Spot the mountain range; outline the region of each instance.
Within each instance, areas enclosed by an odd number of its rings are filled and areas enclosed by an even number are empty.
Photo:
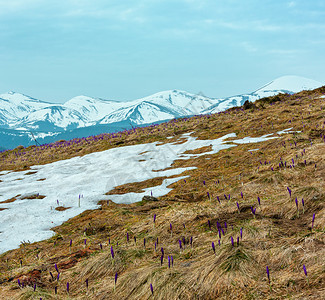
[[[296,76],[283,76],[250,93],[223,98],[212,98],[201,95],[192,94],[184,91],[172,90],[160,92],[144,98],[126,102],[81,96],[75,97],[63,104],[52,103],[39,100],[26,95],[14,92],[10,92],[0,95],[0,150],[13,148],[19,145],[28,146],[35,143],[34,138],[40,143],[48,143],[60,139],[68,139],[98,134],[104,132],[112,132],[120,130],[129,129],[133,126],[141,126],[181,117],[202,114],[216,113],[235,106],[241,106],[247,100],[252,102],[263,97],[271,96],[281,93],[287,93],[292,94],[304,90],[310,90],[324,85],[314,80]]]

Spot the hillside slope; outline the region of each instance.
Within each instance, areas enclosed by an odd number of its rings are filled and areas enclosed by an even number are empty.
[[[276,299],[288,298],[322,299],[325,295],[325,237],[324,233],[325,219],[325,132],[324,125],[325,87],[316,90],[261,99],[249,106],[233,108],[217,114],[174,120],[155,126],[67,141],[62,141],[40,147],[19,148],[0,153],[0,184],[3,190],[11,184],[16,194],[0,203],[0,214],[24,202],[28,215],[28,203],[45,203],[47,190],[41,190],[42,182],[55,179],[50,171],[41,174],[40,165],[53,170],[56,162],[62,165],[61,173],[74,175],[74,180],[67,180],[77,196],[70,202],[70,193],[64,191],[57,204],[53,203],[53,214],[62,215],[79,207],[77,194],[84,184],[76,180],[87,175],[89,183],[97,181],[98,185],[93,188],[87,187],[86,191],[99,194],[98,209],[88,210],[53,228],[55,235],[47,240],[34,243],[25,240],[18,248],[0,255],[0,295],[5,299],[149,299]],[[96,174],[96,164],[93,171],[84,173],[79,169],[70,169],[67,159],[88,160],[97,155],[105,155],[107,150],[110,155]],[[110,201],[132,196],[136,202],[132,204],[118,204]],[[129,167],[125,173],[118,173],[108,164],[123,164]],[[163,185],[171,190],[156,198],[149,196]],[[35,185],[35,195],[24,195],[24,189],[29,183]],[[86,193],[80,202],[81,209],[87,199]],[[218,139],[224,139],[223,147],[218,148]],[[157,176],[145,178],[145,174],[155,172]],[[139,147],[132,155],[127,155],[133,147]],[[133,165],[143,166],[141,170],[134,171]],[[100,179],[108,175],[106,186]],[[176,180],[170,186],[167,180]],[[120,182],[118,178],[124,178],[125,182]],[[173,173],[183,168],[181,173]]]

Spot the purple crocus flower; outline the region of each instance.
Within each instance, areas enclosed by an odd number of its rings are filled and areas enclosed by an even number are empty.
[[[162,256],[164,256],[164,250],[162,246],[161,249]]]
[[[242,238],[243,228],[241,228],[240,231],[240,236],[242,240]]]
[[[114,258],[114,251],[112,245],[111,247],[111,256],[113,260]]]
[[[150,286],[150,287],[152,295],[154,294],[153,287],[151,283]]]
[[[144,237],[144,249],[146,246],[146,239]]]
[[[217,196],[217,199],[219,203],[221,203],[220,200],[219,196]]]
[[[70,248],[72,245],[72,238],[70,241]]]
[[[55,286],[54,290],[55,292],[55,296],[57,293],[57,286]]]
[[[216,252],[215,249],[215,245],[213,241],[212,243],[212,249],[215,255]]]
[[[209,192],[207,192],[207,196],[210,201],[210,196]]]
[[[225,200],[227,200],[227,197],[224,193]]]
[[[36,283],[35,283],[33,289],[35,293],[36,287]]]
[[[156,220],[156,214],[154,214],[153,220],[154,224]]]
[[[172,233],[172,224],[170,222],[170,230]]]
[[[221,241],[219,239],[218,241],[219,247],[221,245]]]
[[[117,282],[118,277],[118,273],[116,271],[114,282],[115,287]]]
[[[69,282],[67,282],[67,293],[69,293]]]
[[[173,262],[173,256],[171,256],[171,264],[173,268],[173,264],[174,260]]]
[[[255,216],[256,211],[256,207],[255,210],[251,205],[251,210],[253,215]]]
[[[259,196],[257,199],[258,200],[258,204],[261,205],[260,198]]]
[[[268,266],[266,266],[266,271],[269,283],[270,283],[270,275]]]
[[[136,245],[136,236],[134,236],[134,241]]]
[[[129,236],[128,231],[126,236],[127,242],[129,242]]]
[[[52,280],[54,280],[54,277],[51,271],[49,271],[50,277],[51,275]]]
[[[295,203],[298,211],[298,200],[296,196]]]
[[[89,279],[88,278],[85,280],[86,288],[88,290],[89,283]]]
[[[243,192],[241,192],[241,198],[243,198]]]
[[[180,249],[182,249],[182,243],[180,239],[178,240]]]
[[[303,208],[305,204],[304,202],[304,199],[302,197],[302,204]]]
[[[203,185],[206,185],[205,180],[203,181]]]
[[[57,281],[59,281],[60,275],[60,273],[58,273],[57,276]]]
[[[239,237],[237,237],[237,246],[239,246]]]
[[[21,283],[19,278],[17,281],[19,286],[20,287],[21,287]]]
[[[289,193],[289,194],[291,198],[291,192],[292,192],[290,188],[288,186],[287,189]]]
[[[315,212],[313,215],[312,222],[312,230],[314,226],[315,214]]]
[[[171,260],[170,261],[170,256],[168,256],[168,268],[170,268]]]
[[[233,247],[234,245],[234,240],[232,236],[230,237],[231,239],[231,243]]]
[[[161,264],[162,266],[163,262],[164,255],[161,255],[160,261],[161,259]]]
[[[307,271],[305,265],[303,265],[303,269],[305,274],[306,277],[307,275]]]
[[[240,203],[236,202],[238,210],[239,214],[240,213],[240,209],[239,204]]]

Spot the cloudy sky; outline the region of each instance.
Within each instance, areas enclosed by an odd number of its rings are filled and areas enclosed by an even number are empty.
[[[325,82],[325,0],[306,1],[264,0],[122,0],[0,0],[0,94],[12,90],[44,100],[56,102],[64,102],[78,94],[125,101],[143,97],[162,90],[178,89],[196,93],[201,92],[210,97],[222,97],[251,91],[276,78],[285,75],[297,75]]]

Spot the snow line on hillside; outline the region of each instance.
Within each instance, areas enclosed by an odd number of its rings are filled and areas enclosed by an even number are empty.
[[[158,144],[158,142],[114,148],[105,151],[92,153],[81,157],[76,157],[44,165],[32,166],[31,170],[18,172],[4,171],[0,173],[1,178],[0,187],[0,202],[16,197],[17,201],[0,204],[0,208],[6,208],[0,212],[0,253],[16,248],[23,242],[33,242],[43,240],[51,237],[55,234],[50,228],[57,226],[88,209],[97,209],[99,200],[111,200],[117,203],[130,203],[141,201],[143,196],[151,194],[156,197],[166,195],[171,189],[167,187],[176,181],[186,178],[187,176],[165,179],[161,185],[144,189],[143,193],[130,193],[122,195],[104,195],[115,187],[128,183],[139,182],[158,177],[171,177],[193,169],[194,167],[169,169],[176,159],[188,159],[202,155],[213,154],[225,149],[245,143],[256,143],[276,138],[278,136],[266,135],[254,138],[246,137],[242,139],[227,141],[227,139],[237,137],[234,132],[214,140],[199,140],[188,133],[181,136],[186,141],[181,144],[174,143]],[[184,154],[185,151],[197,149],[211,145],[211,151],[198,154]],[[63,211],[54,210],[58,206],[70,207]],[[37,194],[46,196],[42,199],[35,198]],[[82,195],[79,208],[79,195]]]

